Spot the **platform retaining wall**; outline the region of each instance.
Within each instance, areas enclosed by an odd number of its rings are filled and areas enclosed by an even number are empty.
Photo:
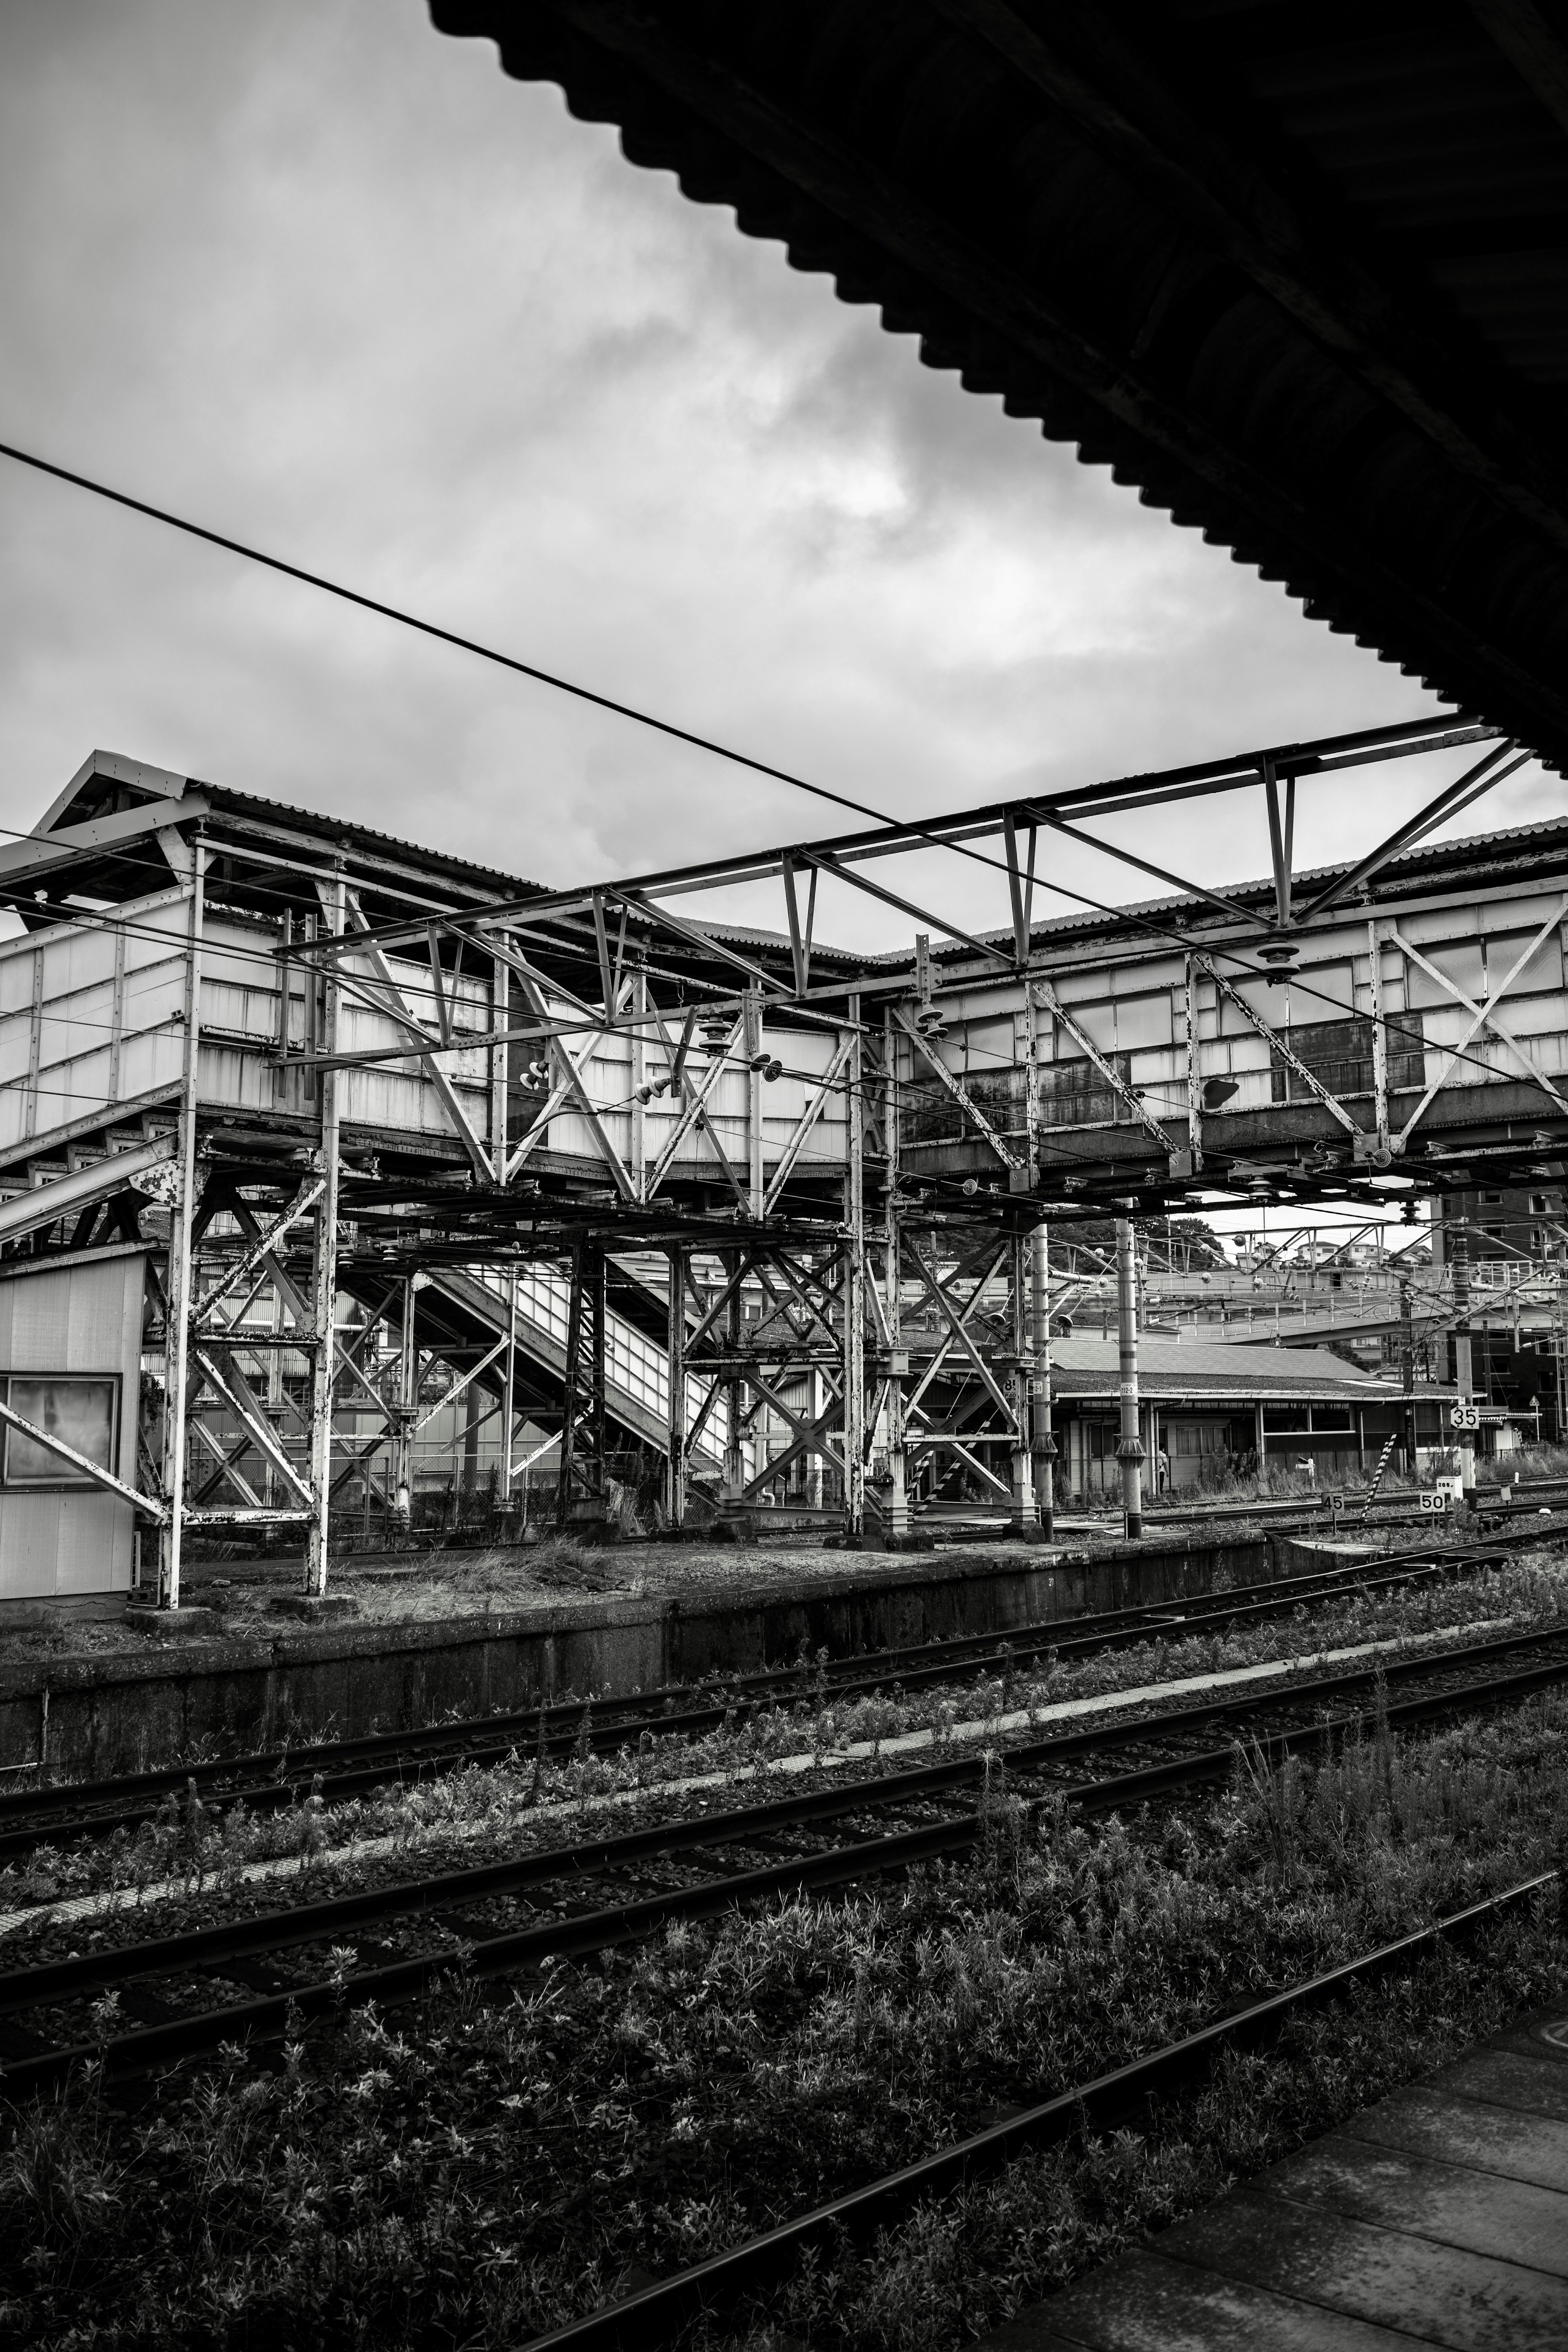
[[[958,1635],[1002,1635],[1019,1625],[1204,1592],[1300,1571],[1322,1560],[1310,1545],[1267,1535],[1196,1546],[1132,1547],[1045,1560],[1025,1552],[858,1562],[839,1577],[804,1587],[773,1582],[745,1594],[701,1590],[681,1598],[599,1597],[402,1624],[349,1624],[154,1645],[134,1652],[0,1661],[0,1769],[44,1766],[50,1779],[100,1778],[214,1754],[250,1751],[521,1708],[589,1691],[614,1696],[718,1672],[757,1670],[826,1648],[835,1657]]]

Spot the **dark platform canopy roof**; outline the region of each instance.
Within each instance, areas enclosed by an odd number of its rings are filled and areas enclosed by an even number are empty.
[[[438,29],[495,39],[509,74],[560,83],[575,114],[616,123],[633,163],[673,171],[691,198],[734,206],[743,231],[784,242],[795,267],[831,274],[843,299],[879,305],[889,330],[919,335],[923,360],[992,394],[1303,600],[1308,610],[1562,763],[1568,741],[1568,0],[431,0]]]

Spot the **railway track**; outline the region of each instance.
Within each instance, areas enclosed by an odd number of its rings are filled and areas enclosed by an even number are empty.
[[[750,1711],[801,1700],[843,1701],[898,1687],[906,1695],[989,1668],[1010,1675],[1051,1658],[1064,1664],[1156,1639],[1224,1633],[1353,1593],[1370,1596],[1500,1565],[1521,1549],[1568,1538],[1568,1527],[1497,1537],[1441,1553],[1427,1548],[1358,1564],[1201,1595],[963,1637],[731,1675],[710,1685],[680,1685],[590,1704],[580,1700],[302,1748],[274,1749],[103,1780],[12,1790],[0,1797],[0,1862],[46,1843],[132,1832],[155,1818],[170,1794],[195,1793],[205,1804],[244,1804],[252,1814],[286,1810],[313,1787],[327,1804],[349,1801],[385,1785],[530,1755],[553,1761],[578,1749],[602,1755],[647,1738],[697,1737],[743,1722]]]
[[[48,2087],[93,2057],[113,2076],[148,2071],[372,2000],[384,2008],[414,1998],[456,1969],[481,1980],[640,1939],[675,1918],[710,1919],[739,1905],[853,1885],[890,1871],[971,1852],[994,1825],[995,1758],[973,1751],[925,1766],[389,1885],[16,1969],[0,1977],[0,2092],[13,2099]],[[1258,1738],[1273,1756],[1352,1740],[1375,1726],[1400,1731],[1520,1700],[1568,1679],[1568,1626],[1476,1643],[1437,1654],[1381,1660],[1026,1738],[1000,1751],[1008,1791],[1036,1804],[1058,1796],[1084,1811],[1119,1811],[1211,1787],[1233,1771],[1239,1742]],[[134,2023],[125,2032],[89,2030],[91,1996],[113,1990]],[[341,1937],[375,1930],[378,1949],[342,1951]],[[1344,1700],[1383,1682],[1374,1708],[1347,1711]],[[1106,1768],[1083,1778],[1084,1759],[1101,1759]]]
[[[842,2195],[685,2271],[679,2271],[529,2341],[523,2352],[637,2352],[669,2341],[700,2316],[724,2317],[786,2277],[808,2250],[836,2251],[844,2239],[861,2244],[878,2231],[896,2227],[919,2204],[952,2196],[1026,2156],[1120,2124],[1142,2121],[1151,2098],[1168,2097],[1203,2081],[1225,2049],[1266,2047],[1293,2018],[1322,2007],[1364,1983],[1418,1964],[1442,1944],[1463,1942],[1527,1910],[1560,1881],[1556,1871],[1537,1875],[1300,1983],[1268,1994],[1188,2035]]]

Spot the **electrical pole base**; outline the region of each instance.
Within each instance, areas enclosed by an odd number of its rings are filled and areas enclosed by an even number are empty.
[[[716,1518],[706,1533],[706,1539],[718,1544],[755,1544],[758,1539],[756,1515],[745,1502],[727,1496],[720,1503]]]
[[[561,1531],[569,1540],[587,1548],[600,1548],[616,1544],[620,1539],[620,1527],[601,1496],[584,1496],[570,1504],[565,1523]]]
[[[860,1547],[863,1550],[899,1554],[932,1553],[935,1549],[935,1539],[931,1535],[919,1531],[912,1526],[899,1527],[886,1524],[873,1524],[868,1518],[862,1535]]]

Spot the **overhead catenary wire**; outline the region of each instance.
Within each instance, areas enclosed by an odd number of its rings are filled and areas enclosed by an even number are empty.
[[[328,594],[696,749],[884,824],[898,822],[873,805],[651,713],[358,590],[14,445],[0,443],[0,456]],[[922,830],[916,822],[909,828],[919,839],[1006,875],[1012,871],[1004,862]],[[1123,922],[1131,913],[1060,884],[1041,882],[1041,887]],[[1142,927],[1190,950],[1194,945],[1180,934],[1142,919]],[[1245,965],[1257,977],[1273,977]]]
[[[415,614],[17,446],[0,442],[0,456],[373,614],[687,745],[878,822],[887,822],[884,814],[856,799],[563,677]]]
[[[881,824],[894,823],[883,810],[536,665],[144,499],[12,444],[0,443],[0,457],[362,609],[698,750]],[[1236,950],[1192,940],[1175,927],[1107,903],[1060,883],[1041,881],[1040,887],[1120,922],[1134,920],[1152,937],[1162,938],[1189,952],[1217,954],[1246,975],[1273,982],[1279,975],[1246,962]],[[1404,1030],[1390,1014],[1361,1014],[1303,981],[1292,979],[1290,985],[1349,1017],[1380,1022],[1386,1034],[1425,1045],[1420,1033]],[[1003,874],[1012,873],[1003,861],[921,830],[917,823],[910,828],[918,839]],[[1489,1071],[1490,1066],[1466,1053],[1453,1055]]]

